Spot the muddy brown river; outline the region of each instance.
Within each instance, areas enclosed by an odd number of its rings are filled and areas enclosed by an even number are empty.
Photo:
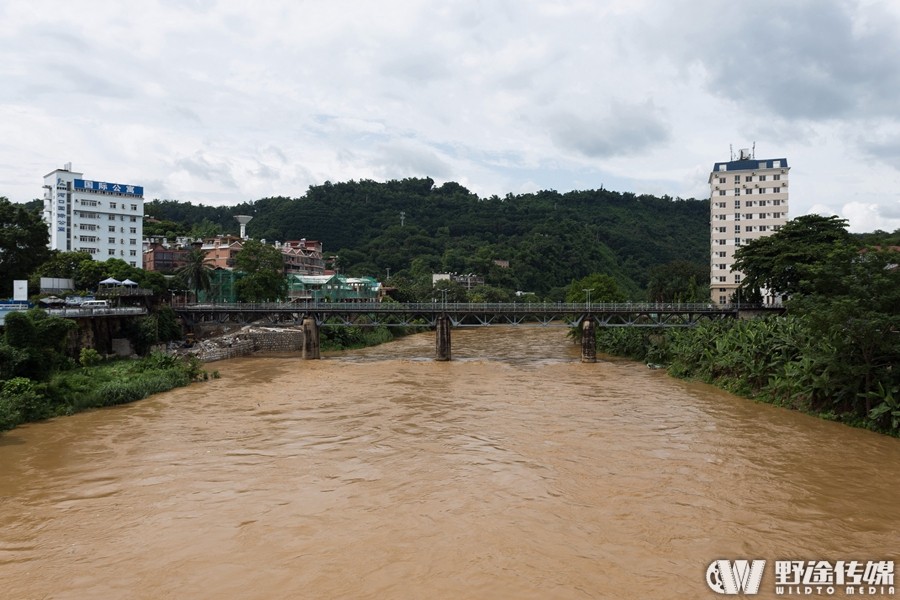
[[[717,598],[706,582],[707,566],[716,559],[768,560],[757,598],[775,598],[774,560],[900,561],[900,444],[898,440],[741,399],[702,384],[682,382],[633,362],[610,360],[584,365],[563,330],[538,328],[454,330],[452,363],[433,362],[433,334],[304,362],[293,356],[247,358],[208,364],[223,376],[129,405],[26,426],[0,435],[0,597],[9,599],[580,598]]]

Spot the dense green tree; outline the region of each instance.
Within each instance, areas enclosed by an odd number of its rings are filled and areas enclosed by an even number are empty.
[[[900,373],[894,373],[894,366],[900,364],[900,271],[900,252],[887,249],[858,249],[848,245],[839,245],[808,270],[805,294],[796,297],[788,304],[791,312],[804,315],[814,335],[834,353],[828,368],[831,377],[842,382],[841,391],[832,395],[832,401],[843,410],[862,410],[867,414],[876,406],[885,401],[892,388],[900,384]]]
[[[42,264],[50,255],[49,245],[49,229],[42,219],[39,212],[26,210],[23,206],[11,203],[6,197],[0,197],[0,296],[11,296],[13,280],[27,280],[35,268]]]
[[[287,283],[283,273],[284,265],[281,252],[272,246],[266,245],[257,240],[249,239],[244,242],[242,248],[235,257],[235,269],[246,274],[235,285],[236,292],[240,301],[247,302],[255,302],[272,301],[284,298],[287,293]]]
[[[73,320],[50,316],[44,311],[39,309],[33,309],[26,311],[6,314],[0,361],[0,373],[4,378],[17,377],[25,377],[36,380],[45,379],[55,370],[66,366],[64,347],[69,332],[78,327]]]
[[[84,251],[66,251],[52,250],[48,259],[42,264],[37,267],[34,274],[40,277],[67,278],[74,278],[81,263],[87,261],[93,261],[92,255]]]
[[[812,271],[837,247],[848,242],[850,237],[846,229],[847,220],[832,216],[827,217],[813,214],[801,216],[786,223],[781,230],[769,236],[750,241],[736,251],[734,269],[743,272],[744,276],[740,289],[743,298],[750,301],[760,301],[765,290],[773,296],[791,296],[808,290],[807,283],[810,279]]]
[[[430,293],[430,297],[420,297],[418,301],[422,302],[433,300],[438,302],[457,303],[461,303],[468,302],[467,290],[463,284],[446,279],[436,281]]]
[[[704,265],[681,260],[677,260],[651,268],[647,292],[648,299],[657,302],[703,302],[709,299],[709,268]]]
[[[467,297],[469,302],[486,302],[490,303],[503,302],[510,302],[512,298],[511,294],[508,290],[487,285],[480,285],[473,288],[467,292]]]
[[[566,301],[581,303],[588,301],[588,293],[592,303],[599,302],[619,302],[624,301],[625,297],[614,278],[606,274],[596,273],[572,282],[568,287],[566,293]]]

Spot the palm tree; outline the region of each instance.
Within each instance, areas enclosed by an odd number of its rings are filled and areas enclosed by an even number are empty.
[[[188,254],[186,264],[178,269],[176,272],[183,280],[186,286],[195,293],[195,298],[197,298],[200,291],[209,291],[211,287],[210,271],[213,269],[206,263],[206,253],[199,248],[194,248]]]

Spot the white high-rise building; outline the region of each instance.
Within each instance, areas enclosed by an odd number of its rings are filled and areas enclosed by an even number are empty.
[[[44,176],[44,207],[43,216],[50,229],[50,248],[64,251],[82,251],[90,253],[95,260],[104,261],[110,258],[118,258],[136,267],[142,268],[143,187],[139,186],[83,179],[82,173],[72,171],[71,163],[67,163],[64,168],[53,171]]]
[[[729,303],[741,281],[742,273],[731,271],[734,261],[735,250],[748,241],[770,235],[781,228],[788,219],[788,180],[789,168],[786,158],[770,159],[757,159],[749,149],[742,149],[737,160],[715,163],[709,178],[710,190],[711,267],[710,287],[712,303],[724,305]],[[775,298],[767,298],[767,302],[775,302]]]

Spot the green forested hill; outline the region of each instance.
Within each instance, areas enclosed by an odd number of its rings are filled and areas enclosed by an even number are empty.
[[[435,188],[433,180],[412,178],[382,183],[368,180],[311,186],[301,198],[266,198],[232,207],[210,207],[174,201],[152,201],[145,204],[145,214],[167,222],[157,227],[161,230],[237,233],[238,227],[232,216],[239,214],[254,215],[247,231],[252,237],[280,241],[303,238],[321,240],[328,254],[338,254],[341,271],[351,274],[392,275],[420,276],[426,273],[444,271],[485,275],[489,285],[533,292],[550,299],[573,280],[598,272],[612,275],[631,298],[640,298],[648,283],[651,269],[677,260],[695,264],[699,273],[708,272],[709,200],[685,200],[600,190],[575,191],[561,194],[554,191],[480,198],[453,181]],[[509,270],[493,265],[493,259],[509,260]]]

